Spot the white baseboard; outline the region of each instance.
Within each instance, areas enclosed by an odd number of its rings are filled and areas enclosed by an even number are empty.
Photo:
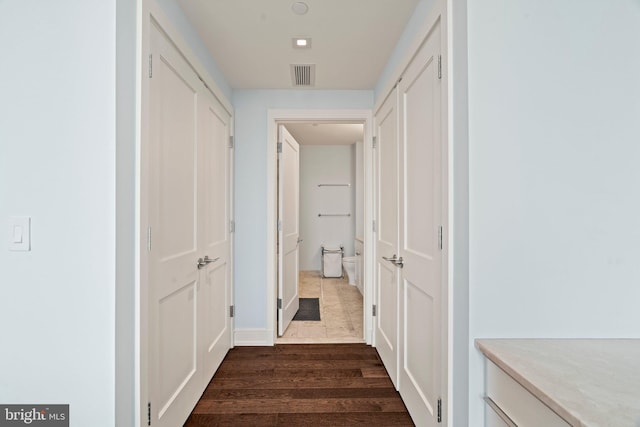
[[[234,332],[234,346],[270,346],[274,345],[273,338],[273,331],[266,329],[236,329]]]

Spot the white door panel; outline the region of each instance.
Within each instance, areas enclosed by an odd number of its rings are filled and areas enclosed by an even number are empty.
[[[283,125],[279,125],[279,142],[281,149],[279,156],[278,167],[279,205],[279,217],[280,229],[278,235],[278,298],[280,302],[278,309],[278,335],[282,336],[299,308],[299,294],[298,290],[299,272],[299,162],[300,155],[298,143]]]
[[[230,347],[231,343],[231,329],[229,313],[229,302],[230,297],[228,293],[229,273],[229,267],[227,261],[219,261],[206,268],[206,279],[203,283],[203,292],[201,297],[203,301],[203,316],[201,329],[203,334],[202,343],[204,355],[203,362],[203,374],[207,380],[213,376]]]
[[[400,132],[401,176],[400,254],[404,262],[400,280],[401,302],[402,341],[400,348],[399,391],[416,425],[433,426],[437,425],[437,406],[441,393],[442,321],[441,317],[442,257],[439,242],[439,229],[442,223],[442,155],[441,116],[441,81],[438,77],[438,56],[440,52],[440,26],[438,23],[408,68],[399,85],[400,99],[400,114],[404,119]]]
[[[154,417],[159,426],[177,425],[184,421],[183,408],[193,406],[198,398],[202,382],[199,372],[201,368],[198,355],[197,320],[200,286],[200,276],[196,266],[198,255],[198,167],[197,162],[198,78],[181,56],[155,29],[152,33],[152,48],[156,57],[154,77],[151,81],[150,178],[150,225],[153,237],[150,255],[149,285],[151,302],[149,323],[150,343],[150,391],[154,404]]]
[[[231,336],[228,308],[230,300],[230,242],[228,228],[230,195],[228,138],[230,117],[206,90],[199,78],[177,49],[153,24],[151,30],[151,47],[153,58],[153,76],[150,80],[150,104],[148,165],[149,171],[148,224],[150,228],[149,257],[149,331],[148,387],[151,406],[151,421],[153,426],[174,426],[183,424],[200,397],[206,385],[230,346]],[[198,258],[218,259],[202,268],[198,268]]]
[[[202,334],[201,345],[201,352],[203,359],[203,374],[206,380],[212,377],[231,345],[231,319],[229,315],[231,279],[230,257],[231,253],[231,237],[229,229],[230,197],[230,149],[229,145],[230,129],[230,116],[209,93],[204,92],[201,97],[201,151],[199,157],[201,164],[203,180],[200,185],[201,190],[202,218],[201,229],[203,237],[202,249],[205,255],[214,261],[201,271],[206,278],[203,282],[202,291],[203,305],[200,328]]]
[[[377,311],[375,322],[375,339],[376,347],[394,385],[398,388],[399,338],[399,329],[398,309],[400,300],[397,267],[385,258],[391,258],[399,253],[398,218],[399,206],[398,125],[397,92],[394,90],[376,114],[377,145],[375,162],[376,170],[375,179],[377,232],[375,236],[376,250],[376,264],[375,271]]]

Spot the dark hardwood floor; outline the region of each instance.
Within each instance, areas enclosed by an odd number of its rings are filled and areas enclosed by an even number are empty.
[[[364,344],[288,344],[271,347],[236,347],[229,352],[184,426],[190,427],[233,426],[414,426],[399,395],[395,390],[375,349]]]

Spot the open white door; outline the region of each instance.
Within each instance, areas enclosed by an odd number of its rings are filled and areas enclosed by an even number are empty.
[[[400,316],[402,335],[400,349],[399,391],[416,425],[425,426],[436,426],[438,422],[438,407],[441,396],[443,339],[442,330],[442,282],[443,196],[442,186],[443,165],[442,114],[441,93],[442,81],[439,77],[440,27],[439,22],[432,30],[425,43],[409,66],[398,86],[400,97],[400,116],[404,118],[400,132],[401,174],[400,255],[404,262],[401,272],[401,293]]]
[[[375,270],[377,311],[375,319],[375,346],[394,385],[398,388],[399,338],[399,328],[398,313],[399,303],[398,268],[393,264],[399,253],[398,226],[399,196],[397,91],[394,89],[375,115],[377,140],[376,159],[376,173],[375,180],[377,231],[375,235],[376,251]]]
[[[153,74],[150,80],[149,146],[145,163],[148,167],[148,234],[147,239],[148,265],[148,370],[149,422],[156,427],[172,427],[184,424],[231,344],[229,309],[231,296],[230,267],[231,260],[229,231],[230,193],[229,113],[216,101],[178,50],[156,27],[151,27],[151,50],[153,57]]]
[[[283,125],[279,125],[278,134],[278,247],[278,335],[282,336],[299,308],[299,294],[298,290],[299,270],[299,145]]]

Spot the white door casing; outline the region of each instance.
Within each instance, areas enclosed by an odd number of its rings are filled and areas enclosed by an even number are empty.
[[[442,382],[443,312],[442,254],[443,224],[443,181],[442,82],[439,73],[441,26],[439,20],[407,69],[398,85],[400,113],[403,124],[400,128],[400,188],[400,255],[404,263],[401,269],[400,292],[400,318],[402,334],[400,348],[399,391],[416,425],[437,426],[438,401],[441,397]]]
[[[278,258],[277,237],[278,208],[277,197],[278,192],[277,173],[277,147],[279,123],[304,121],[309,122],[325,121],[332,122],[351,122],[364,124],[364,150],[365,198],[364,223],[368,225],[364,229],[364,274],[363,278],[364,294],[364,306],[368,308],[363,310],[364,330],[364,338],[366,343],[371,344],[373,340],[373,321],[371,308],[375,301],[373,286],[374,243],[372,227],[373,215],[373,150],[371,142],[373,133],[372,118],[371,110],[365,109],[333,109],[329,110],[317,109],[269,109],[267,113],[268,118],[267,159],[267,201],[265,213],[268,225],[267,232],[267,244],[265,249],[267,254],[267,296],[265,300],[265,310],[267,314],[267,329],[261,342],[265,345],[272,345],[276,342],[278,333],[277,320],[278,277]]]
[[[375,271],[377,311],[375,319],[375,345],[380,356],[395,387],[398,388],[399,332],[398,312],[399,306],[399,275],[396,267],[391,260],[399,253],[398,225],[399,197],[398,142],[398,124],[397,91],[394,89],[377,112],[375,118],[377,145],[374,156],[375,166],[376,219],[375,248]]]
[[[278,230],[278,335],[282,336],[299,308],[299,294],[298,290],[299,270],[299,145],[283,125],[279,125],[278,136],[279,151],[278,156]]]
[[[148,200],[148,302],[148,397],[150,404],[150,422],[155,426],[174,426],[183,424],[197,402],[213,373],[231,345],[231,331],[228,309],[231,294],[230,271],[230,240],[227,228],[230,209],[230,159],[227,147],[230,116],[215,100],[185,58],[155,25],[150,26],[150,46],[154,63],[149,85]],[[199,263],[206,256],[213,261]]]

